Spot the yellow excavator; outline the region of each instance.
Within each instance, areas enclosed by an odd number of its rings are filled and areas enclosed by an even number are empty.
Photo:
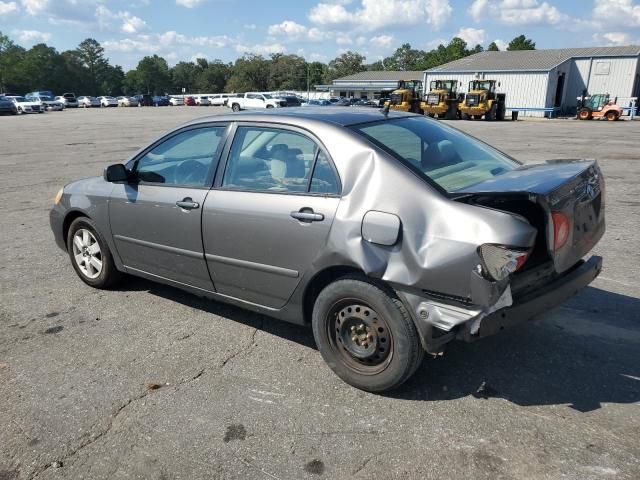
[[[410,81],[400,81],[397,89],[393,91],[384,106],[391,109],[415,113],[424,114],[424,104],[421,100],[422,92],[422,82],[417,80],[412,80]]]
[[[474,80],[469,83],[469,90],[464,99],[459,105],[459,110],[463,119],[479,119],[483,117],[486,121],[499,120],[504,120],[506,111],[506,94],[496,92],[496,88],[501,85],[494,80]]]
[[[455,80],[435,80],[430,83],[430,90],[425,96],[423,108],[424,114],[433,117],[452,120],[459,118],[458,106],[464,99],[464,93],[457,94],[457,90],[459,82]]]

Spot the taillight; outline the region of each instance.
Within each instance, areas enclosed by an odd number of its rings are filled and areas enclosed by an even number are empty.
[[[559,212],[552,212],[552,217],[554,233],[554,237],[553,250],[556,251],[565,245],[568,239],[570,231],[570,221],[566,214]]]
[[[502,280],[519,269],[524,265],[532,250],[526,250],[514,249],[501,245],[485,244],[479,247],[479,253],[483,263],[484,270],[488,276],[497,281]]]

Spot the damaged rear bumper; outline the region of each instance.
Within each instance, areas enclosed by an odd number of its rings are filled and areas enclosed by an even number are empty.
[[[510,284],[501,290],[482,292],[487,298],[491,298],[490,304],[485,306],[454,304],[403,291],[396,291],[411,313],[419,333],[424,349],[430,353],[438,353],[443,350],[445,344],[455,339],[470,342],[496,333],[504,329],[524,322],[546,312],[565,301],[594,280],[600,273],[602,266],[602,257],[594,256],[586,261],[581,261],[567,272],[552,281],[525,293],[511,295]]]
[[[459,329],[456,338],[469,342],[497,333],[502,330],[522,323],[542,314],[559,305],[588,285],[598,276],[602,268],[602,256],[592,256],[589,260],[578,263],[572,270],[548,284],[522,297],[515,297],[511,306],[500,309],[482,318],[480,322],[479,328],[475,328],[473,321],[467,322]]]

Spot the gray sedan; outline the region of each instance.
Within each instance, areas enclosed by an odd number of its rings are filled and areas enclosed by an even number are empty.
[[[49,218],[57,244],[68,253],[73,267],[84,283],[100,289],[114,285],[124,272],[167,284],[219,301],[231,303],[283,320],[312,326],[318,349],[330,368],[347,383],[370,392],[396,388],[415,372],[426,353],[439,354],[450,340],[474,341],[551,309],[591,282],[600,273],[602,258],[586,256],[604,232],[604,181],[596,161],[552,161],[526,166],[485,144],[435,120],[409,114],[361,109],[304,108],[234,114],[199,119],[170,131],[131,157],[126,163],[108,166],[102,176],[69,183],[57,195]]]

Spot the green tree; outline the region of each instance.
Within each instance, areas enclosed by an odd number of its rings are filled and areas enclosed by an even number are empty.
[[[130,95],[134,95],[144,91],[145,89],[140,73],[135,69],[126,72],[123,82],[123,89],[125,94]]]
[[[330,61],[327,67],[327,75],[326,80],[329,82],[335,79],[367,70],[365,69],[364,62],[367,58],[357,52],[348,51]]]
[[[232,68],[232,73],[225,87],[225,91],[232,92],[241,92],[255,90],[262,91],[267,89],[269,72],[269,61],[260,55],[250,54],[246,54],[237,60]]]
[[[174,89],[177,92],[181,92],[183,87],[188,92],[193,92],[198,76],[201,72],[201,70],[195,63],[182,61],[175,65],[170,71],[171,78]]]
[[[499,51],[499,48],[495,41],[493,42],[491,42],[487,48],[487,51]]]
[[[382,60],[378,60],[378,61],[372,63],[365,66],[367,71],[384,71],[385,69],[385,65],[383,61]]]
[[[100,90],[104,95],[118,96],[123,93],[123,86],[125,75],[121,66],[115,66],[107,65],[102,72],[100,76]]]
[[[507,48],[508,51],[521,50],[535,50],[536,44],[531,39],[527,39],[523,34],[514,38],[509,44]]]
[[[138,75],[137,81],[138,86],[142,88],[143,92],[157,95],[167,93],[171,88],[171,79],[168,65],[165,59],[155,54],[152,56],[145,56],[138,64],[136,68]]]
[[[268,90],[306,90],[307,74],[307,64],[303,57],[296,55],[288,55],[277,53],[279,54],[272,54],[269,64],[268,85]]]
[[[403,71],[410,70],[416,70],[421,58],[424,56],[425,52],[417,49],[413,49],[409,43],[405,43],[400,47],[389,57],[384,60],[384,66],[389,70],[399,70]]]
[[[215,93],[224,91],[224,89],[228,80],[231,75],[231,66],[225,63],[217,59],[207,63],[206,68],[199,70],[195,80],[195,88],[201,92],[206,92]]]
[[[104,56],[104,48],[95,39],[87,38],[78,45],[76,54],[88,71],[88,83],[87,87],[91,95],[98,95],[103,93],[98,90],[103,80],[102,76],[105,72],[108,66],[108,61]]]
[[[14,92],[23,90],[18,74],[17,69],[25,54],[25,49],[15,44],[8,36],[4,35],[0,31],[0,92]]]

